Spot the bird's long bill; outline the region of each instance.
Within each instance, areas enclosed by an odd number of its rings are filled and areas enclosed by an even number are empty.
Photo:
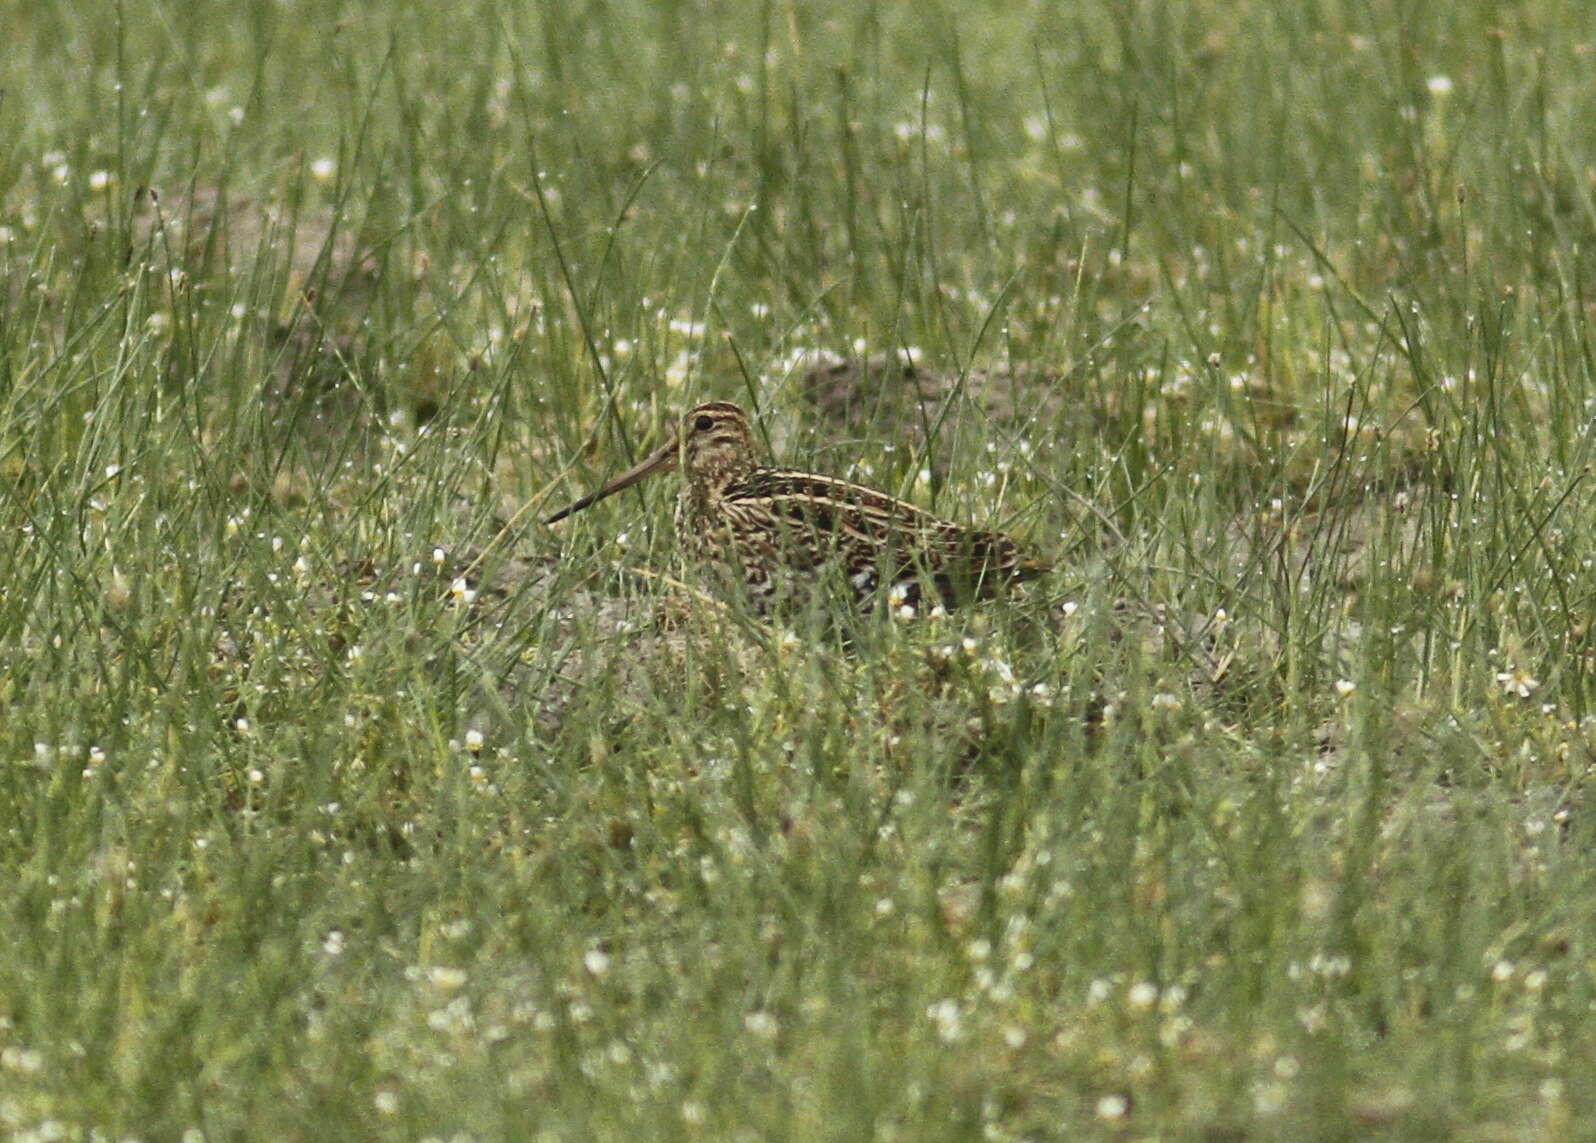
[[[545,524],[553,524],[616,493],[634,485],[656,472],[668,470],[676,465],[678,458],[678,443],[674,437],[634,467],[616,477],[597,491],[580,499],[546,519]]]

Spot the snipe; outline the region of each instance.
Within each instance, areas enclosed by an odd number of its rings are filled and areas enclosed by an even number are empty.
[[[760,608],[801,597],[831,569],[839,570],[860,603],[869,604],[885,582],[893,605],[916,607],[923,598],[950,607],[973,598],[990,597],[1007,586],[1048,571],[1047,563],[1023,557],[1013,539],[1001,533],[969,529],[935,516],[907,502],[838,478],[761,464],[746,414],[730,402],[709,402],[686,414],[677,433],[652,454],[596,491],[547,518],[549,525],[662,471],[679,467],[684,475],[675,514],[676,535],[689,554],[735,583],[740,581]]]

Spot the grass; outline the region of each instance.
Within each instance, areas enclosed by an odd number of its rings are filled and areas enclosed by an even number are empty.
[[[1596,1131],[1596,871],[1586,791],[1594,758],[1591,227],[1596,215],[1589,24],[1578,4],[1226,3],[999,6],[628,4],[363,7],[250,3],[16,5],[0,70],[0,515],[0,1127],[10,1138],[1577,1139]],[[1004,527],[1059,569],[1015,600],[907,623],[877,615],[851,646],[681,602],[663,480],[547,530],[536,519],[653,445],[683,406],[712,397],[750,406],[781,460],[860,477],[957,518]]]

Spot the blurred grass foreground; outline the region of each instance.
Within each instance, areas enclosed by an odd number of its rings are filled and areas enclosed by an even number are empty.
[[[1572,0],[1003,4],[580,3],[356,4],[328,0],[10,4],[0,84],[0,1135],[13,1140],[566,1140],[1591,1139],[1596,1126],[1596,854],[1592,823],[1596,174],[1592,13]],[[1057,569],[1018,597],[939,615],[765,624],[681,593],[663,478],[549,529],[536,520],[658,445],[684,408],[735,399],[779,461],[866,482],[953,518],[1010,532]]]

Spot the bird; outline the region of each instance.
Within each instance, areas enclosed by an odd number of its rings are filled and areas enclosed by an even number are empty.
[[[1050,571],[1050,564],[1023,554],[1018,543],[1003,533],[969,528],[941,518],[909,502],[842,479],[762,462],[746,412],[733,402],[711,400],[688,411],[673,436],[635,466],[545,519],[550,526],[659,472],[680,469],[682,481],[674,516],[676,537],[688,556],[725,585],[742,587],[762,614],[813,596],[819,582],[835,572],[861,608],[873,608],[883,585],[892,607],[917,611],[925,601],[946,608],[998,595],[1003,589]]]

